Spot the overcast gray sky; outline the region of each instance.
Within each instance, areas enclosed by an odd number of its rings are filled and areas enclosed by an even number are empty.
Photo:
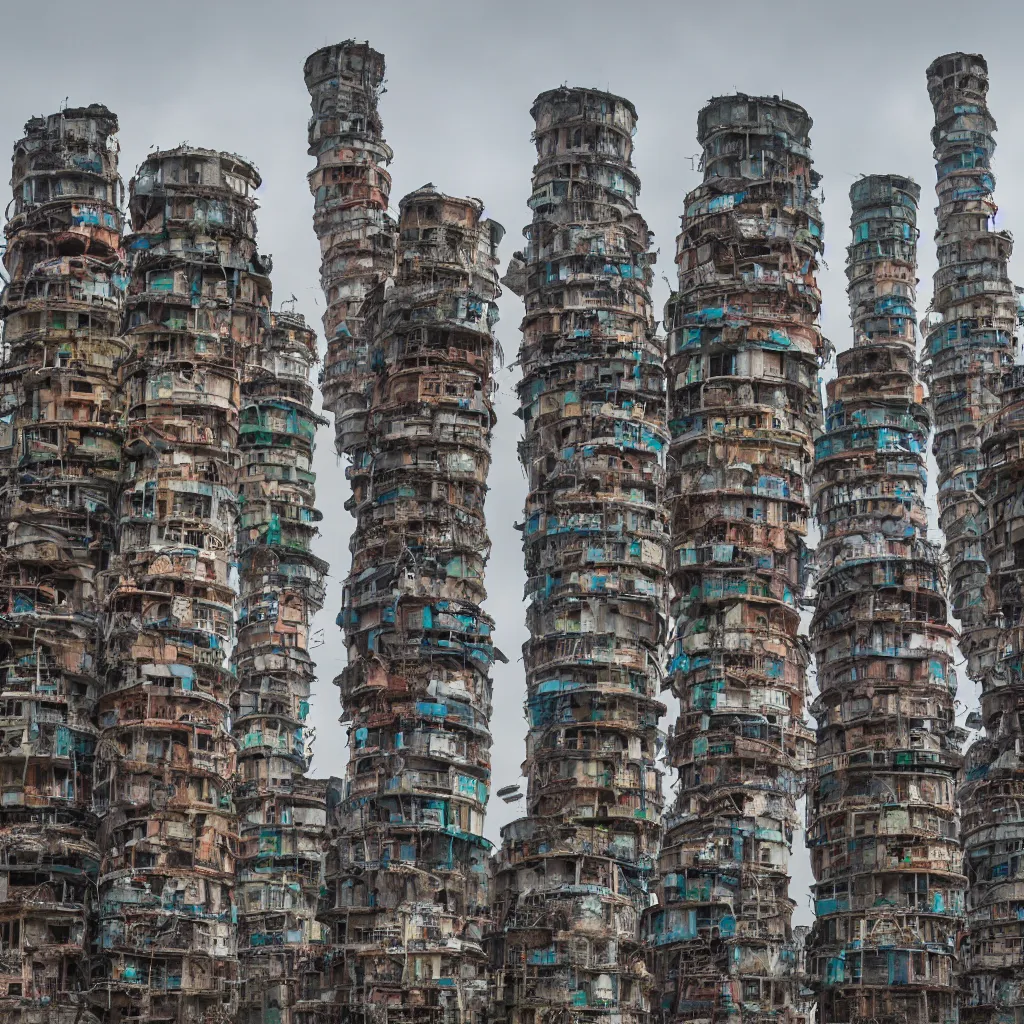
[[[42,5],[0,0],[5,88],[0,105],[0,149],[9,152],[28,116],[48,114],[63,104],[105,103],[120,116],[121,166],[125,182],[149,149],[187,143],[241,153],[262,171],[260,247],[273,255],[276,303],[294,294],[307,318],[320,327],[319,250],[311,225],[312,202],[306,186],[308,98],[301,75],[305,56],[319,47],[351,37],[368,40],[388,58],[387,91],[380,106],[387,140],[393,149],[393,201],[430,180],[447,193],[481,197],[491,215],[510,230],[500,250],[503,264],[520,244],[532,163],[530,104],[539,92],[563,83],[608,89],[631,99],[640,113],[634,159],[643,184],[639,205],[660,246],[656,308],[665,300],[683,195],[700,180],[694,165],[696,112],[710,96],[737,91],[782,95],[804,105],[813,116],[812,151],[823,182],[827,266],[822,268],[825,332],[841,350],[851,343],[843,271],[849,231],[848,187],[861,173],[911,174],[922,186],[919,313],[927,307],[934,261],[934,174],[925,68],[935,56],[956,49],[985,53],[991,72],[990,106],[999,125],[995,166],[1001,224],[1024,235],[1024,77],[1019,53],[1024,7],[1013,0],[961,2],[922,0],[670,2],[587,0],[365,2],[194,0],[159,3],[50,0]],[[487,517],[494,548],[487,579],[498,642],[511,661],[495,671],[494,785],[516,781],[523,752],[521,643],[524,639],[520,534],[514,531],[526,490],[518,464],[513,371],[502,371]],[[317,623],[327,641],[313,653],[320,669],[312,716],[317,729],[314,775],[340,774],[347,756],[332,679],[344,664],[344,647],[334,622],[348,560],[347,486],[327,429],[317,439],[318,504],[327,513],[317,552],[332,564],[328,602]],[[497,333],[510,363],[517,353],[521,302],[506,292]],[[793,895],[807,921],[809,868],[802,847],[795,853]],[[489,837],[518,812],[497,800],[489,807]],[[1023,284],[1020,255],[1010,271]],[[977,703],[962,687],[961,700]]]

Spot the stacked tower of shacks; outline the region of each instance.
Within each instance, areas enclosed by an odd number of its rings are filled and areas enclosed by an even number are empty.
[[[525,435],[519,451],[528,480],[524,530],[528,640],[524,647],[526,679],[528,814],[503,829],[503,845],[496,867],[493,960],[496,1012],[511,1024],[546,1020],[570,1007],[574,1021],[637,1024],[647,1018],[650,984],[640,945],[640,917],[648,905],[660,838],[662,798],[656,759],[667,601],[663,449],[667,439],[664,396],[664,353],[650,312],[651,234],[635,206],[641,184],[631,162],[636,112],[630,101],[598,90],[564,88],[542,93],[532,106],[537,150],[526,251],[513,257],[505,283],[525,299],[518,391]]]
[[[986,467],[980,478],[980,492],[988,513],[984,539],[996,604],[994,616],[999,627],[998,659],[985,675],[981,709],[987,734],[970,749],[968,780],[961,794],[969,890],[967,932],[961,955],[963,999],[960,1016],[969,1024],[1010,1024],[1020,1018],[1024,1004],[1024,924],[1024,877],[1019,852],[1024,833],[1024,772],[1022,768],[1020,710],[1024,703],[1024,430],[1024,367],[1017,366],[1004,371],[1001,411],[985,425],[982,447]]]
[[[937,179],[937,269],[933,281],[932,315],[926,340],[925,363],[935,426],[933,450],[938,466],[939,520],[950,562],[950,608],[960,623],[960,645],[970,678],[982,683],[996,659],[997,630],[990,593],[985,592],[987,571],[983,548],[984,518],[976,490],[981,464],[980,427],[999,410],[999,375],[1013,363],[1016,300],[1006,267],[1013,248],[1009,232],[992,230],[996,211],[991,163],[996,125],[985,102],[988,88],[987,64],[982,56],[957,53],[938,58],[927,68],[928,90],[936,118],[932,133]]]
[[[122,224],[116,143],[117,117],[96,104],[30,120],[14,151],[5,266],[9,280],[0,299],[5,348],[0,388],[0,748],[0,1019],[18,1024],[84,1024],[92,1019],[83,1003],[89,980],[87,924],[95,910],[95,887],[99,856],[91,807],[100,630],[104,576],[112,553],[120,442],[115,405],[114,365],[123,348],[118,338],[123,287],[119,250]]]
[[[1009,232],[995,229],[994,177],[991,170],[995,123],[987,108],[988,72],[983,56],[956,52],[936,59],[928,69],[928,90],[935,112],[934,143],[937,177],[937,270],[934,279],[933,318],[927,341],[932,406],[936,427],[934,451],[939,468],[939,513],[950,564],[951,603],[961,625],[961,645],[970,678],[981,683],[981,716],[985,732],[970,749],[960,798],[968,891],[967,936],[961,947],[965,1021],[974,1022],[1015,1020],[1024,1005],[1024,960],[1021,949],[1024,908],[1024,868],[1017,866],[1024,825],[1020,709],[1024,694],[1021,666],[1021,577],[1016,559],[1019,507],[1019,371],[1013,371],[1017,302],[1007,269],[1013,243]],[[1000,411],[1000,385],[1007,387]]]
[[[823,236],[809,147],[810,118],[801,106],[776,98],[739,95],[713,99],[698,115],[704,182],[688,195],[677,245],[679,288],[666,307],[671,444],[668,461],[675,627],[670,649],[669,682],[682,707],[669,742],[669,760],[679,775],[675,805],[668,819],[661,863],[661,904],[651,921],[661,1010],[672,1017],[715,1021],[800,1019],[797,977],[800,952],[792,934],[788,863],[803,770],[809,759],[811,734],[803,722],[808,651],[798,632],[807,568],[808,475],[819,421],[818,370],[825,346],[817,324],[820,298],[815,276]]]
[[[482,612],[484,569],[489,549],[484,516],[493,411],[490,397],[495,345],[498,224],[483,218],[480,200],[451,198],[426,185],[401,200],[398,275],[366,299],[371,364],[375,370],[364,443],[355,450],[350,471],[357,522],[351,545],[354,558],[342,601],[349,663],[339,678],[350,751],[347,777],[328,798],[340,838],[326,850],[327,904],[323,916],[339,954],[329,980],[339,1022],[383,1014],[394,1024],[457,1024],[482,1021],[488,997],[482,939],[488,907],[487,866],[489,845],[483,837],[484,812],[490,784],[490,739],[492,620]]]
[[[322,926],[316,921],[320,883],[320,850],[325,818],[325,783],[304,778],[312,755],[307,719],[315,667],[308,654],[312,616],[323,606],[326,564],[311,552],[321,514],[316,510],[312,458],[318,417],[312,410],[311,367],[318,361],[316,334],[299,314],[263,313],[255,346],[244,353],[239,447],[241,452],[240,501],[237,537],[241,595],[236,618],[238,690],[232,700],[233,730],[239,745],[236,797],[240,833],[236,876],[242,997],[239,1024],[298,1023],[303,997],[303,957],[320,942]]]
[[[238,1003],[235,884],[238,822],[233,800],[236,742],[229,731],[231,695],[237,686],[231,663],[237,595],[236,521],[240,382],[243,354],[253,348],[270,299],[268,272],[256,251],[254,191],[261,181],[253,165],[232,154],[185,147],[149,154],[131,183],[130,282],[124,333],[132,351],[120,371],[127,436],[120,513],[118,581],[108,606],[106,688],[99,705],[101,736],[97,757],[96,806],[102,811],[99,940],[103,956],[99,993],[124,1021],[165,1020],[234,1021]]]
[[[392,181],[386,168],[393,155],[383,138],[377,102],[384,89],[385,58],[366,43],[349,40],[319,50],[306,59],[304,74],[312,109],[308,135],[309,153],[317,161],[308,178],[315,205],[314,228],[321,245],[321,283],[327,306],[323,320],[328,349],[321,381],[324,408],[334,415],[337,453],[350,455],[362,441],[373,371],[368,362],[368,339],[362,305],[367,292],[395,270],[395,225],[387,210]]]
[[[388,214],[390,150],[384,142],[378,108],[385,72],[384,56],[363,43],[349,40],[317,50],[304,64],[305,83],[310,94],[312,112],[308,125],[308,153],[316,158],[316,167],[308,173],[308,183],[314,198],[314,228],[321,246],[321,284],[326,302],[323,325],[327,342],[325,365],[319,377],[324,408],[334,415],[337,454],[351,456],[365,444],[365,417],[373,376],[368,363],[368,343],[362,307],[366,295],[375,285],[393,273],[396,226]],[[311,961],[310,991],[301,993],[321,1005],[309,1010],[315,1020],[321,1012],[359,1015],[362,1010],[327,1009],[334,994],[323,990],[334,974],[346,974],[345,944],[336,947],[329,942],[320,958]],[[340,903],[335,891],[346,879],[333,873],[326,881],[326,896],[322,902],[329,939],[338,932],[330,912]],[[336,785],[329,790],[336,811],[338,795]],[[353,961],[352,977],[359,965]]]
[[[817,989],[820,1024],[847,1024],[868,1019],[899,1024],[957,1019],[954,965],[964,889],[954,800],[963,731],[955,727],[953,643],[938,549],[927,540],[926,457],[930,421],[917,372],[915,316],[918,184],[900,176],[876,175],[861,179],[850,188],[852,239],[846,260],[854,344],[837,357],[837,377],[828,384],[825,431],[815,444],[814,505],[822,536],[818,549],[818,603],[811,630],[818,668],[817,755],[808,791],[808,845],[811,850],[817,920],[809,944],[808,971]]]

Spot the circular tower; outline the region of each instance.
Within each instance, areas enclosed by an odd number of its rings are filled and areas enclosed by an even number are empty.
[[[261,180],[253,165],[232,154],[184,147],[149,154],[130,185],[130,280],[124,333],[131,350],[120,372],[126,426],[116,582],[108,602],[105,690],[99,702],[100,745],[97,758],[96,805],[102,814],[99,941],[102,954],[97,1000],[120,1007],[121,1021],[192,1018],[208,1023],[234,1021],[237,1002],[237,912],[234,899],[238,825],[233,798],[236,743],[231,735],[229,699],[236,686],[232,663],[237,575],[236,534],[240,381],[244,352],[256,344],[262,317],[269,311],[269,269],[255,249],[255,191]]]
[[[661,774],[656,765],[666,614],[666,552],[663,450],[666,443],[663,344],[655,332],[649,293],[654,260],[649,229],[636,207],[641,184],[631,161],[637,113],[629,100],[599,90],[562,88],[540,94],[532,107],[536,153],[525,251],[514,255],[504,282],[525,300],[518,392],[524,434],[519,453],[529,486],[522,526],[529,639],[523,649],[527,691],[526,816],[506,826],[496,867],[493,957],[496,995],[508,1024],[529,1024],[568,1007],[577,1022],[639,1024],[648,1018],[650,982],[641,947],[640,918],[651,902],[650,885],[661,835]]]
[[[320,49],[306,59],[304,74],[312,109],[308,133],[310,155],[316,158],[316,167],[307,175],[314,200],[314,229],[321,244],[321,283],[327,305],[323,320],[327,351],[321,382],[324,407],[334,416],[337,453],[349,455],[362,438],[374,370],[368,365],[369,343],[362,303],[373,286],[394,272],[395,224],[387,212],[391,183],[387,167],[393,155],[383,138],[377,103],[384,90],[385,58],[366,43],[349,40]]]
[[[678,288],[667,305],[669,408],[668,499],[675,630],[670,642],[668,682],[681,705],[669,739],[668,760],[678,774],[675,802],[667,817],[661,864],[661,904],[649,923],[660,1005],[668,1020],[698,1016],[716,1023],[756,1019],[763,1013],[792,1023],[805,1014],[799,995],[800,950],[791,927],[789,857],[812,735],[804,723],[808,653],[800,632],[800,608],[807,577],[806,537],[812,443],[819,427],[818,369],[827,347],[818,328],[820,297],[815,276],[822,245],[822,226],[810,153],[811,117],[795,102],[742,95],[713,98],[697,117],[705,181],[688,195],[677,244]]]
[[[373,374],[364,440],[353,452],[350,474],[356,527],[350,542],[353,558],[339,619],[345,630],[349,663],[338,679],[350,751],[347,776],[328,796],[328,824],[337,829],[325,856],[326,890],[321,912],[332,946],[324,984],[330,987],[329,1021],[344,1024],[405,1012],[421,1024],[481,1024],[487,1007],[487,976],[482,940],[488,913],[488,843],[482,835],[490,784],[491,663],[500,654],[493,645],[493,620],[481,610],[489,542],[484,514],[494,414],[491,399],[498,289],[496,269],[501,226],[484,218],[480,200],[449,197],[428,184],[400,202],[399,263],[393,287],[377,287],[363,307]]]
[[[982,542],[981,508],[976,491],[981,464],[980,426],[998,411],[1000,375],[1014,363],[1017,302],[1007,269],[1014,242],[1009,232],[995,229],[994,175],[991,168],[996,124],[987,107],[988,65],[981,55],[956,53],[937,58],[928,68],[928,91],[936,117],[932,135],[937,178],[936,241],[938,262],[925,344],[924,365],[935,429],[932,450],[938,465],[939,522],[950,563],[949,578],[951,610],[960,623],[960,648],[968,662],[968,675],[979,682],[996,657],[992,599],[986,590],[987,569]]]
[[[316,426],[324,422],[312,411],[313,389],[308,376],[318,359],[315,333],[298,313],[265,312],[254,348],[247,350],[241,384],[239,512],[236,530],[240,589],[234,659],[238,687],[231,699],[233,733],[238,743],[236,802],[239,819],[239,845],[236,877],[239,920],[238,944],[242,985],[238,1024],[262,1024],[273,1009],[280,1024],[301,1024],[302,957],[321,942],[322,927],[316,920],[321,877],[320,867],[325,809],[325,782],[304,777],[312,758],[312,733],[307,724],[315,667],[309,655],[311,623],[323,603],[327,564],[311,552],[322,516],[315,505],[315,479],[312,464]]]
[[[31,119],[14,151],[5,263],[9,280],[0,299],[5,351],[0,376],[0,535],[3,551],[0,568],[0,769],[4,778],[0,820],[0,1017],[15,1024],[84,1024],[93,1019],[82,1002],[89,985],[90,926],[99,856],[92,804],[92,780],[97,734],[94,717],[99,687],[102,600],[112,551],[120,455],[115,366],[124,349],[119,334],[124,282],[120,245],[122,223],[116,116],[99,104]]]
[[[819,599],[810,630],[818,667],[819,694],[811,708],[818,722],[816,759],[808,794],[807,817],[817,919],[809,941],[808,972],[817,991],[820,1024],[852,1024],[869,1018],[887,1023],[956,1018],[955,951],[964,906],[955,793],[963,731],[955,726],[954,631],[947,623],[944,575],[938,549],[927,540],[926,455],[930,421],[917,371],[915,318],[918,184],[897,175],[873,175],[854,183],[847,271],[854,344],[837,357],[837,377],[829,383],[824,434],[816,442],[813,490],[821,538],[817,553]]]

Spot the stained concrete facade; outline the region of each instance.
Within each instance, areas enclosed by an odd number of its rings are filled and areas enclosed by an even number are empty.
[[[496,867],[492,956],[494,1013],[511,1024],[535,1024],[563,1015],[577,1021],[637,1024],[648,1019],[650,981],[641,946],[641,917],[651,903],[662,818],[661,773],[656,765],[667,597],[663,451],[666,441],[663,343],[655,333],[649,292],[652,275],[651,233],[636,206],[641,184],[631,161],[637,114],[630,101],[595,89],[562,88],[540,94],[532,107],[537,151],[526,249],[512,258],[504,283],[525,299],[518,392],[524,436],[519,449],[529,488],[522,527],[529,639],[524,646],[528,731],[523,772],[528,780],[526,816],[504,827]]]
[[[677,243],[678,287],[666,307],[669,412],[668,495],[675,630],[670,642],[668,680],[681,708],[669,738],[668,759],[678,777],[675,800],[666,817],[658,907],[650,927],[657,1000],[666,1021],[801,1021],[806,1009],[800,997],[800,947],[791,925],[789,858],[805,770],[812,752],[812,734],[804,722],[808,649],[800,630],[800,609],[808,572],[809,472],[821,416],[817,372],[827,349],[818,326],[820,299],[816,276],[823,234],[808,138],[812,120],[800,106],[787,100],[741,95],[713,98],[697,117],[704,182],[687,196]]]
[[[816,757],[808,788],[807,843],[811,852],[816,920],[808,945],[808,973],[817,995],[819,1024],[872,1020],[896,1024],[957,1019],[956,956],[965,894],[955,797],[965,731],[955,724],[954,630],[947,622],[946,583],[938,548],[928,540],[926,452],[931,424],[916,361],[917,207],[921,186],[898,175],[871,175],[850,187],[852,239],[846,262],[854,345],[838,355],[836,378],[828,383],[825,431],[815,444],[814,503],[821,536],[817,551],[817,605],[811,626],[819,693],[812,707],[818,725]]]
[[[0,375],[0,671],[0,1019],[13,1024],[85,1024],[96,1019],[88,1009],[89,970],[99,853],[91,787],[98,732],[94,718],[101,680],[100,640],[104,590],[113,549],[120,448],[114,365],[124,349],[119,334],[124,284],[120,251],[122,222],[116,115],[95,104],[28,120],[24,137],[15,146],[4,264],[9,280],[0,299],[5,352]]]

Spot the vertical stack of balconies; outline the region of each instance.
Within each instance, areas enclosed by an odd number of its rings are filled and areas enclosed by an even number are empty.
[[[96,996],[126,1021],[234,1021],[238,997],[234,886],[238,825],[233,800],[236,743],[229,730],[237,572],[235,545],[238,476],[239,390],[243,353],[256,345],[261,318],[269,310],[269,268],[255,250],[255,192],[260,180],[254,166],[232,154],[185,147],[149,155],[131,184],[131,279],[124,326],[130,353],[120,372],[126,429],[119,537],[119,575],[108,605],[106,686],[99,707],[101,733],[94,797],[101,813],[100,942],[103,958]]]
[[[807,559],[808,474],[820,418],[817,371],[826,346],[817,327],[820,298],[815,275],[822,246],[822,227],[809,148],[810,117],[799,105],[773,97],[735,96],[712,99],[697,118],[705,181],[688,195],[677,245],[679,289],[666,308],[671,445],[668,459],[675,630],[670,649],[669,682],[682,707],[669,742],[669,760],[679,775],[675,805],[667,820],[661,864],[661,904],[650,927],[658,995],[666,1020],[795,1021],[804,1014],[798,995],[798,950],[792,934],[788,857],[813,736],[803,722],[808,651],[799,629]]]
[[[490,785],[490,739],[492,620],[482,612],[484,569],[489,549],[484,514],[493,412],[490,398],[496,343],[491,332],[497,317],[496,247],[503,229],[483,218],[479,200],[450,198],[428,185],[404,198],[400,206],[399,268],[393,287],[381,286],[367,299],[371,365],[376,369],[364,443],[354,452],[352,472],[357,525],[350,544],[354,557],[341,612],[348,648],[348,666],[338,678],[351,749],[347,777],[329,797],[329,821],[341,834],[326,852],[327,897],[320,918],[330,925],[334,959],[324,983],[334,995],[331,1022],[386,1019],[394,1024],[467,1024],[482,1021],[488,999],[482,936],[488,909],[484,812]]]
[[[313,393],[308,374],[318,359],[315,334],[299,314],[266,313],[254,349],[246,352],[242,382],[240,507],[237,540],[241,587],[235,657],[239,688],[232,702],[234,734],[239,743],[236,799],[240,822],[237,872],[242,999],[238,1024],[296,1024],[301,1015],[303,957],[320,946],[321,926],[316,920],[320,880],[320,848],[325,820],[325,783],[304,778],[310,762],[309,697],[316,669],[308,654],[312,616],[323,606],[326,564],[311,553],[321,515],[316,509],[312,457],[318,416],[312,411]]]
[[[95,819],[91,811],[100,628],[104,576],[113,549],[115,504],[120,456],[113,367],[123,348],[117,339],[124,286],[119,250],[122,224],[116,143],[117,117],[95,104],[28,121],[24,138],[15,145],[5,264],[9,280],[0,299],[6,354],[0,377],[0,533],[4,550],[0,571],[0,1018],[13,1024],[67,1024],[92,1020],[82,1001],[89,986],[88,958],[98,856]]]
[[[382,137],[382,125],[377,108],[385,73],[385,57],[364,42],[348,41],[319,49],[306,60],[304,74],[313,112],[309,124],[309,153],[318,163],[308,177],[315,204],[314,227],[322,248],[321,282],[327,305],[323,321],[328,350],[321,379],[324,407],[334,415],[337,451],[348,455],[361,443],[374,370],[368,363],[368,339],[362,306],[367,293],[378,282],[394,272],[395,223],[387,213],[391,179],[386,168],[393,154]]]
[[[927,68],[928,91],[936,117],[932,135],[937,178],[937,265],[924,357],[935,429],[933,450],[938,466],[939,521],[949,559],[950,608],[960,624],[960,648],[967,661],[967,675],[985,687],[985,674],[998,657],[993,597],[986,590],[987,569],[983,548],[984,517],[976,490],[982,464],[979,433],[982,425],[999,410],[999,376],[1014,363],[1016,299],[1007,271],[1013,240],[1008,231],[995,230],[994,176],[991,170],[995,123],[987,107],[988,65],[980,54],[953,53],[938,58]]]
[[[930,421],[917,372],[915,318],[918,184],[899,176],[875,175],[851,186],[852,236],[847,265],[854,344],[838,356],[837,377],[829,383],[825,433],[816,442],[814,505],[822,536],[817,553],[819,598],[811,630],[818,668],[817,755],[808,797],[808,838],[815,880],[816,922],[809,945],[809,973],[818,992],[819,1024],[851,1024],[869,1019],[890,1024],[921,1024],[956,1020],[955,957],[965,895],[954,801],[963,732],[955,726],[954,630],[947,624],[945,585],[938,549],[927,540],[926,457]]]
[[[527,816],[506,826],[496,870],[492,955],[495,1013],[511,1024],[528,1024],[569,1014],[577,1022],[636,1024],[647,1019],[650,984],[640,945],[641,914],[648,908],[661,831],[661,778],[656,763],[667,602],[663,448],[667,440],[664,389],[664,348],[655,334],[650,302],[651,234],[635,206],[641,184],[631,162],[636,111],[628,100],[597,90],[563,88],[540,94],[532,109],[537,150],[526,251],[515,255],[504,282],[525,300],[519,393],[524,435],[519,452],[529,485],[523,528],[529,641],[524,646],[527,693]]]

